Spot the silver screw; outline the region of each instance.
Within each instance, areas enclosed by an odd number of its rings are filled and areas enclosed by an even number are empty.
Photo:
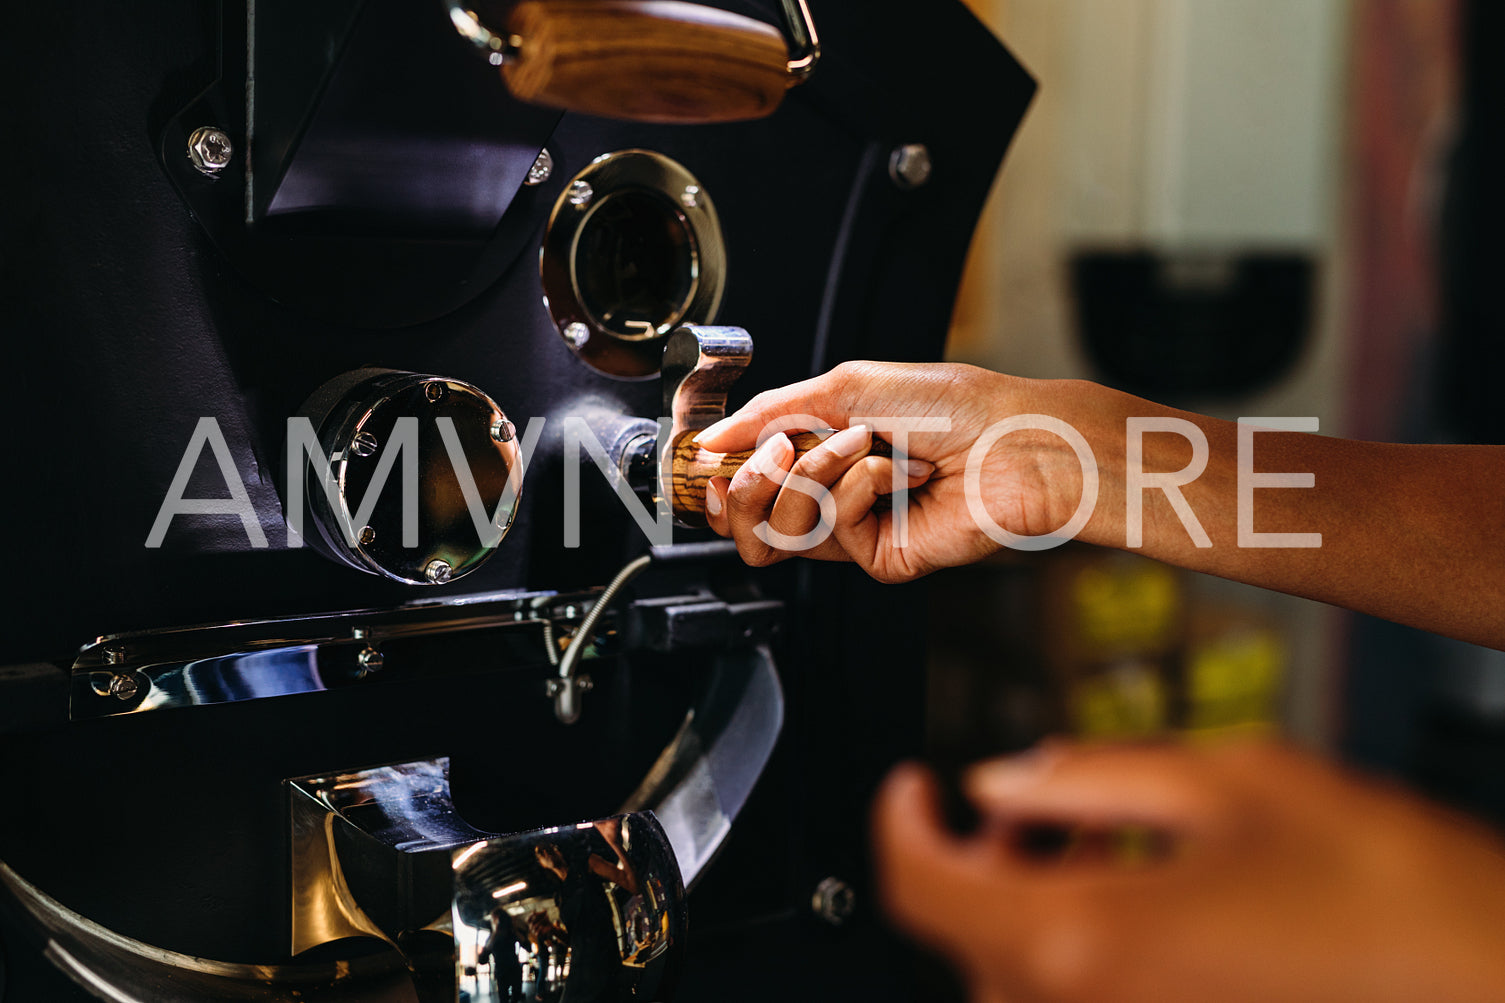
[[[358,656],[359,674],[362,678],[372,673],[380,671],[384,665],[384,656],[378,649],[369,645],[362,649]]]
[[[537,186],[547,181],[553,173],[554,164],[551,154],[545,149],[540,152],[526,175],[525,182],[526,186]]]
[[[120,701],[129,701],[137,695],[139,688],[136,678],[132,674],[121,673],[113,676],[109,685],[109,693]]]
[[[442,559],[433,559],[424,568],[424,574],[427,580],[434,584],[443,584],[451,580],[453,572],[452,565]]]
[[[930,180],[933,170],[933,165],[930,152],[924,144],[911,143],[900,146],[891,153],[889,164],[890,179],[901,189],[910,190],[924,186]]]
[[[681,195],[681,202],[684,207],[688,209],[693,209],[698,208],[701,191],[698,186],[692,185],[686,187]]]
[[[374,543],[376,537],[376,533],[373,527],[368,525],[361,530],[359,537],[360,544],[364,546],[369,546]]]
[[[587,207],[594,197],[594,190],[590,183],[582,180],[577,180],[571,183],[568,194],[568,200],[571,205],[581,208]]]
[[[427,400],[432,403],[437,403],[443,400],[447,392],[447,386],[443,381],[429,381],[425,386],[424,394]]]
[[[590,328],[582,322],[576,321],[570,323],[564,328],[563,335],[570,344],[577,348],[583,347],[590,338]]]
[[[854,914],[856,909],[856,893],[847,883],[833,876],[825,878],[817,886],[812,896],[812,909],[819,918],[834,926],[844,925]]]
[[[213,177],[230,165],[233,155],[233,146],[227,134],[216,127],[208,126],[196,129],[188,138],[188,155],[194,167],[203,174]]]
[[[580,675],[575,678],[576,688],[582,693],[592,692],[594,686],[593,679],[587,675]]]
[[[545,696],[549,698],[557,697],[564,690],[564,685],[562,681],[558,679],[551,679],[546,681],[544,688]]]
[[[379,441],[370,431],[360,431],[353,437],[351,445],[351,452],[360,457],[368,457],[376,453],[380,445]]]
[[[504,416],[500,416],[490,425],[490,434],[493,440],[500,443],[512,442],[517,434],[514,424]]]

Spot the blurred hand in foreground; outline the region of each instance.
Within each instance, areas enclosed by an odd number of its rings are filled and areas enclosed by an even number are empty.
[[[1174,1001],[1360,1003],[1505,1000],[1505,848],[1485,829],[1377,784],[1353,778],[1314,758],[1267,743],[1216,747],[1071,745],[1046,745],[1036,752],[974,766],[963,786],[984,820],[976,833],[961,837],[942,825],[933,778],[920,767],[902,766],[889,777],[874,809],[877,865],[887,911],[899,926],[953,960],[984,1003],[1142,1003]],[[1025,836],[1044,828],[1070,834],[1049,853]]]

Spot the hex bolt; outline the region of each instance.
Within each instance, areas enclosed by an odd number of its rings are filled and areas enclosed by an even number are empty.
[[[516,430],[514,424],[504,416],[499,416],[491,423],[490,430],[491,439],[499,443],[513,442],[516,436]]]
[[[590,183],[582,180],[572,182],[568,191],[568,202],[575,207],[583,209],[590,204],[594,197],[594,189]]]
[[[453,568],[450,563],[442,559],[433,559],[424,568],[425,579],[434,584],[443,584],[451,580],[453,573]]]
[[[812,896],[812,909],[819,918],[834,926],[841,926],[851,919],[856,910],[856,893],[847,883],[833,876],[824,879],[818,884]]]
[[[930,152],[925,145],[916,143],[901,145],[892,152],[889,162],[889,174],[895,185],[904,190],[912,190],[923,186],[930,180],[933,170],[933,164]]]
[[[431,403],[439,403],[445,398],[448,389],[446,384],[442,381],[437,380],[428,382],[425,386],[424,391],[426,399]]]
[[[189,136],[187,150],[190,161],[197,170],[206,176],[215,177],[231,163],[234,153],[232,142],[226,133],[217,127],[205,126],[197,129]]]
[[[350,451],[360,457],[368,457],[375,454],[380,446],[379,440],[370,431],[359,431],[352,439]]]
[[[590,330],[587,325],[578,321],[569,323],[562,332],[566,340],[577,349],[584,346],[590,340]]]
[[[384,666],[384,657],[380,650],[368,644],[358,655],[358,661],[359,669],[358,676],[362,678],[370,674],[381,671]]]
[[[540,151],[537,157],[527,173],[525,180],[525,186],[536,186],[544,183],[552,176],[554,165],[553,159],[547,148]]]
[[[139,692],[139,684],[133,675],[126,673],[119,673],[112,677],[109,684],[109,694],[122,702],[132,700]]]

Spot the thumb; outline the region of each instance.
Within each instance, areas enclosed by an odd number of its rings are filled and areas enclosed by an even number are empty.
[[[1227,816],[1231,807],[1229,789],[1215,776],[1215,766],[1202,750],[1168,743],[1127,745],[1051,743],[1025,754],[983,762],[970,768],[963,779],[964,790],[983,815],[1013,821],[1045,822],[1069,826],[1106,827],[1135,825],[1188,831],[1212,829]]]
[[[936,902],[948,903],[973,884],[975,869],[967,860],[966,845],[944,826],[937,781],[931,772],[918,764],[908,763],[895,768],[881,786],[873,807],[874,860],[885,910],[897,923],[925,941],[947,940],[947,912],[935,908]]]

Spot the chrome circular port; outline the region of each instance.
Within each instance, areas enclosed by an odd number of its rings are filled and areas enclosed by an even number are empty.
[[[718,310],[724,286],[726,255],[723,237],[712,199],[697,179],[678,163],[653,151],[627,150],[600,156],[570,182],[554,207],[540,256],[546,304],[564,343],[591,366],[609,375],[627,379],[651,378],[660,368],[664,339],[681,323],[710,324]]]
[[[513,424],[491,398],[469,383],[430,375],[369,368],[342,374],[319,388],[300,410],[317,440],[299,444],[302,486],[298,493],[283,485],[287,504],[310,512],[317,530],[302,535],[316,549],[348,566],[392,580],[415,585],[444,585],[476,570],[493,554],[513,522],[522,485],[520,453]]]

